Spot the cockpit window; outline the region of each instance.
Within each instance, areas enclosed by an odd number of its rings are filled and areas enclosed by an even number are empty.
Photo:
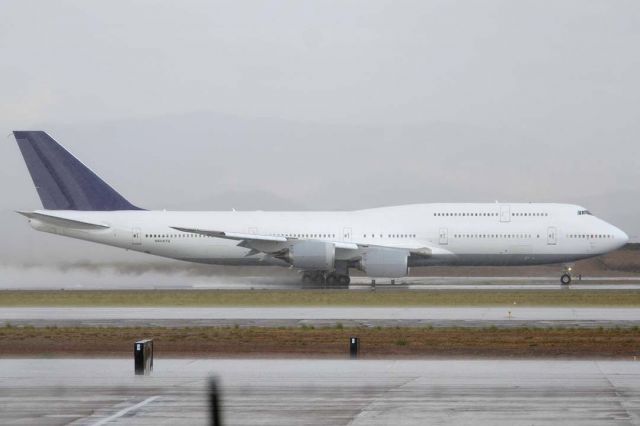
[[[579,210],[578,213],[578,215],[592,215],[592,213],[590,211],[586,210]]]

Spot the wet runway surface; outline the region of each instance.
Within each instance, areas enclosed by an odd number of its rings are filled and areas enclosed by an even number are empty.
[[[0,290],[122,290],[145,289],[172,289],[185,290],[198,289],[247,290],[251,289],[284,290],[322,288],[327,286],[313,284],[302,284],[298,276],[223,276],[199,277],[177,274],[144,273],[137,275],[114,274],[107,271],[92,274],[73,271],[44,270],[37,273],[27,270],[14,270],[11,274],[0,275]],[[543,290],[556,291],[567,288],[560,285],[559,276],[537,277],[518,276],[508,277],[409,277],[397,280],[397,285],[391,285],[389,279],[377,279],[376,288],[423,290]],[[585,277],[581,280],[575,279],[569,288],[575,290],[640,290],[640,276],[612,277]],[[353,277],[349,290],[370,290],[372,281],[364,277]]]
[[[264,327],[309,325],[322,326],[341,324],[345,326],[455,326],[478,327],[496,326],[505,327],[537,326],[541,327],[558,326],[572,327],[623,326],[640,325],[640,308],[564,307],[520,307],[515,305],[502,307],[265,307],[210,307],[204,308],[182,307],[33,307],[1,308],[0,313],[0,323],[10,323],[14,325],[51,326],[159,326],[174,327],[197,326],[260,326]]]
[[[152,376],[134,376],[132,359],[0,359],[0,414],[3,424],[58,425],[109,425],[208,424],[206,378],[212,374],[219,378],[223,416],[226,425],[420,425],[428,424],[521,425],[542,424],[586,425],[621,425],[640,424],[640,362],[627,361],[507,360],[254,360],[173,360],[157,358]]]

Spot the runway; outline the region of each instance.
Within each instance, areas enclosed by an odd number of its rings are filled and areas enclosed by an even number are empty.
[[[229,275],[194,276],[183,273],[161,273],[157,272],[129,273],[118,273],[108,268],[91,271],[73,269],[0,267],[0,290],[99,290],[174,289],[183,290],[200,289],[245,290],[253,289],[284,290],[315,288],[322,288],[322,285],[303,285],[298,274],[274,275],[263,276]],[[557,291],[564,288],[559,284],[559,276],[516,276],[478,277],[472,276],[458,277],[442,276],[420,277],[408,277],[396,280],[397,284],[391,287],[389,279],[378,279],[375,284],[379,288],[386,288],[420,290],[542,290]],[[636,276],[612,276],[575,278],[571,286],[572,290],[621,290],[640,289],[640,275]],[[349,290],[369,290],[372,280],[354,275]]]
[[[157,358],[152,376],[134,376],[132,359],[0,359],[0,416],[5,424],[54,425],[109,425],[207,424],[206,378],[211,375],[218,376],[221,392],[220,398],[225,425],[413,425],[436,424],[513,425],[548,424],[579,425],[619,425],[640,424],[640,362],[628,361],[486,360],[404,360],[400,361],[356,360],[198,360]]]
[[[308,325],[321,326],[332,326],[339,323],[345,326],[406,326],[410,327],[431,326],[438,327],[451,326],[484,327],[493,325],[503,327],[534,326],[542,327],[557,326],[573,327],[622,326],[640,325],[640,308],[566,307],[521,307],[514,305],[502,307],[211,307],[204,308],[181,307],[34,307],[4,308],[0,310],[0,322],[16,325],[49,326],[155,326],[177,327],[196,326],[256,326],[267,327]]]

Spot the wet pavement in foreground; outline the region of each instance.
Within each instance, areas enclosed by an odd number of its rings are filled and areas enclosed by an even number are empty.
[[[133,359],[0,359],[0,416],[3,424],[56,425],[108,425],[208,424],[207,377],[218,376],[225,425],[412,425],[437,424],[514,425],[520,424],[617,425],[640,424],[640,361],[502,360],[376,360],[216,359],[200,360],[156,358],[153,373],[149,376],[133,376]]]

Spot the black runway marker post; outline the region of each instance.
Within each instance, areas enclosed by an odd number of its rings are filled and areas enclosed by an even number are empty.
[[[209,377],[209,395],[210,417],[210,426],[222,426],[222,420],[220,400],[220,393],[217,379],[214,377]]]
[[[150,374],[153,369],[153,339],[146,339],[135,342],[134,347],[134,369],[136,375],[146,375]]]
[[[350,354],[350,358],[355,360],[358,356],[360,343],[359,342],[359,338],[357,337],[350,337],[349,344]]]

